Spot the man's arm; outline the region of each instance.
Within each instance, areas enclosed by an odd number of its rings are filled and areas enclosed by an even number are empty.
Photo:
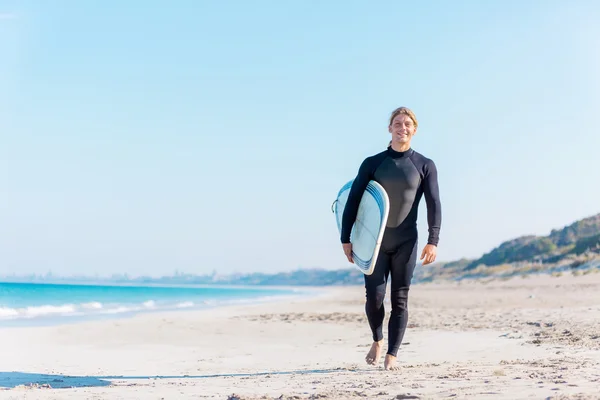
[[[424,187],[423,187],[427,210],[427,216],[429,232],[427,243],[436,246],[438,245],[441,226],[442,215],[439,191],[437,168],[433,161],[429,160],[425,166]]]
[[[353,182],[345,208],[342,216],[341,239],[341,243],[350,243],[350,239],[352,228],[357,216],[359,206],[364,192],[371,178],[371,163],[369,157],[362,162],[357,175]]]

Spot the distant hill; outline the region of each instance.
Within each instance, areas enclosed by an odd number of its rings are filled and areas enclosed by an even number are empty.
[[[600,214],[595,215],[575,222],[574,223],[559,230],[552,230],[548,238],[557,246],[561,247],[575,244],[582,239],[598,236],[600,233]]]
[[[495,266],[503,264],[527,261],[532,262],[555,262],[567,255],[572,254],[578,255],[600,246],[600,213],[593,216],[577,221],[561,229],[555,229],[547,236],[526,235],[504,242],[478,259],[471,261],[464,270],[471,270],[481,266]]]

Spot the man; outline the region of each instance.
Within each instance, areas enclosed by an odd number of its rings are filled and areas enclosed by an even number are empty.
[[[388,194],[390,202],[389,215],[374,272],[370,275],[365,275],[366,301],[365,310],[373,337],[373,343],[366,359],[367,363],[374,365],[378,363],[383,349],[383,324],[385,313],[383,305],[388,277],[391,274],[391,301],[392,309],[388,327],[388,347],[384,364],[385,370],[397,370],[396,358],[407,325],[408,315],[407,305],[408,293],[416,263],[418,247],[417,217],[419,202],[424,194],[426,202],[429,232],[427,243],[422,252],[420,258],[424,265],[435,262],[441,224],[441,206],[439,195],[436,166],[433,161],[425,157],[411,148],[411,140],[417,131],[418,123],[415,114],[405,106],[392,111],[388,129],[392,137],[389,147],[384,151],[364,160],[352,185],[342,219],[341,240],[344,252],[350,262],[352,262],[352,246],[350,239],[352,229],[363,193],[369,181],[374,180],[383,186]]]

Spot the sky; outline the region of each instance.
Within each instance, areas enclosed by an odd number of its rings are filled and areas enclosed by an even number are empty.
[[[301,268],[347,269],[331,205],[340,187],[355,176],[362,159],[384,150],[390,138],[387,128],[390,112],[400,105],[413,109],[420,125],[411,147],[436,162],[443,212],[438,261],[478,257],[505,241],[525,234],[545,235],[574,221],[600,212],[600,121],[600,3],[593,1],[398,1],[217,1],[181,0],[174,2],[108,0],[104,2],[0,0],[0,274],[24,273],[168,275],[176,271],[194,274],[292,271]],[[424,198],[419,213],[420,252],[428,237]]]

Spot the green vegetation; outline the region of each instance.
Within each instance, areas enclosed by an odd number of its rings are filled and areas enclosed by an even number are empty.
[[[600,233],[592,236],[582,238],[576,241],[574,246],[570,253],[578,254],[578,255],[583,253],[587,251],[593,251],[600,252]]]
[[[552,230],[549,236],[553,243],[560,247],[575,243],[580,239],[600,234],[600,214],[578,221],[560,230]]]
[[[587,251],[593,251],[598,248],[600,241],[600,214],[573,223],[559,230],[555,229],[547,236],[537,236],[529,235],[510,240],[503,243],[478,259],[471,262],[466,266],[465,270],[472,270],[481,265],[490,266],[495,266],[500,264],[522,262],[556,262],[568,254],[581,254]]]

